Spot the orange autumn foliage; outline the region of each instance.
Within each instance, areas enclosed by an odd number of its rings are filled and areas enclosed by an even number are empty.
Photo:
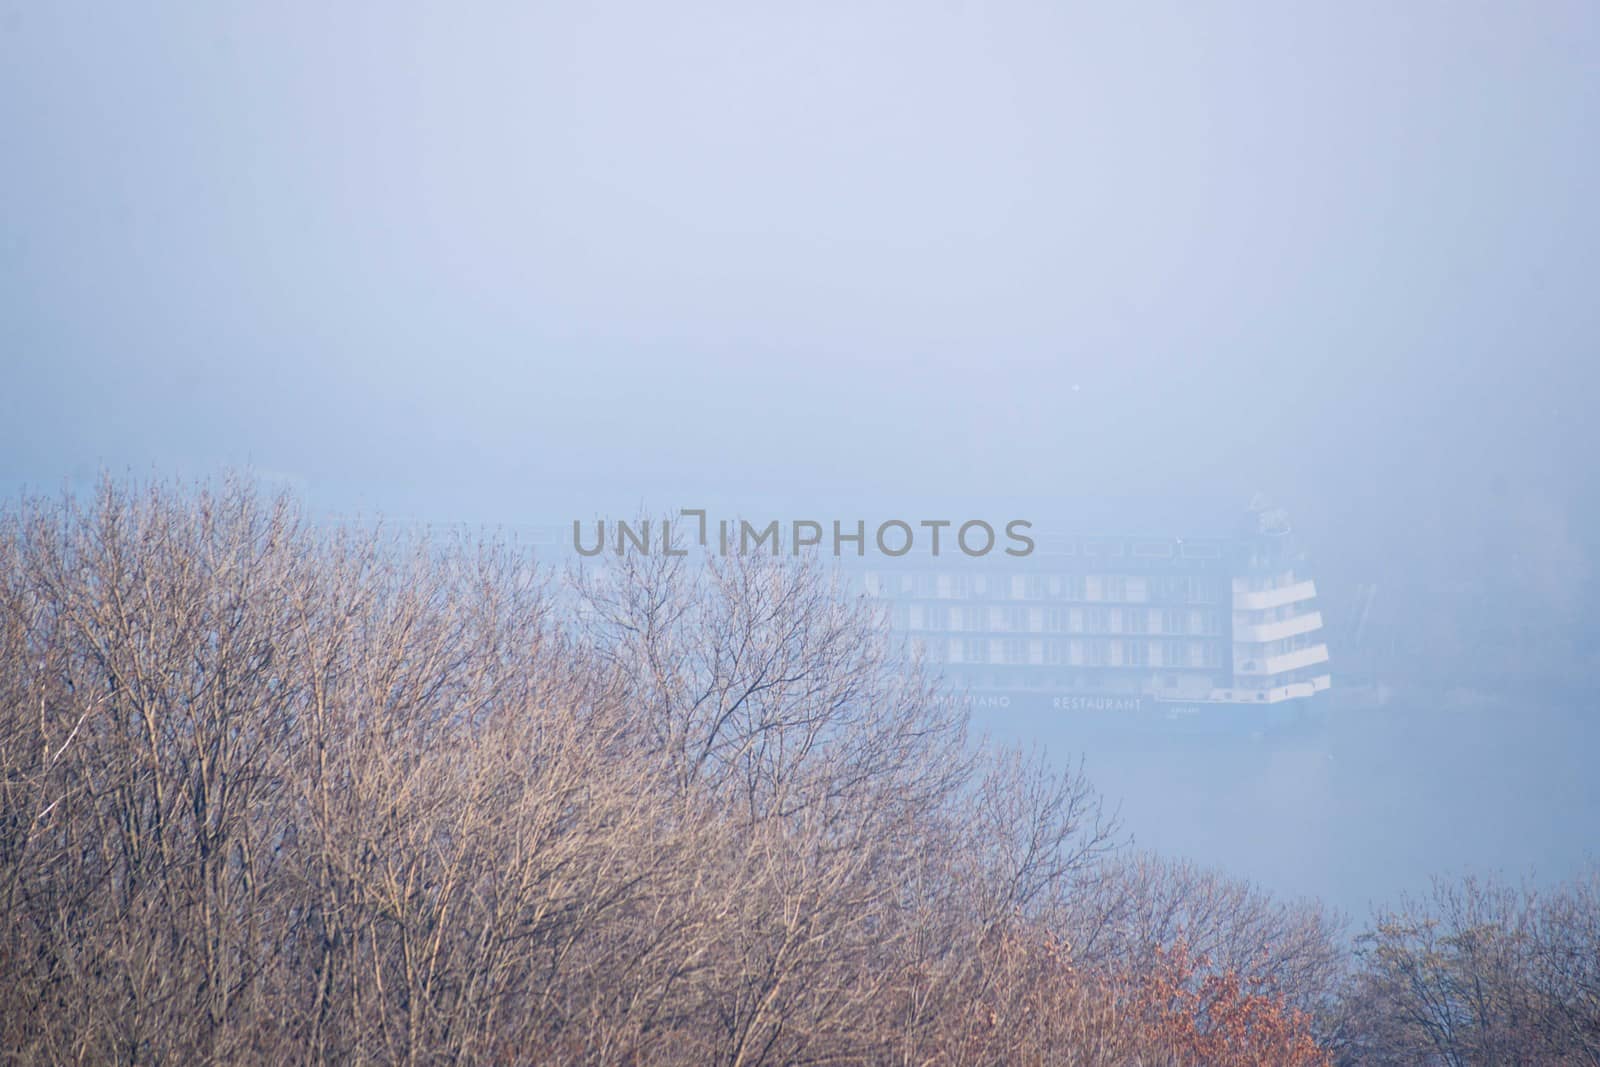
[[[1157,949],[1150,964],[1127,982],[1123,1002],[1140,1020],[1145,1035],[1170,1052],[1179,1062],[1191,1062],[1216,1067],[1331,1067],[1332,1057],[1318,1046],[1311,1033],[1311,1021],[1306,1014],[1288,1007],[1282,998],[1265,991],[1263,978],[1234,971],[1212,971],[1206,957],[1193,955],[1181,941],[1167,949]]]
[[[1332,1058],[1313,1038],[1311,1019],[1266,990],[1262,976],[1216,969],[1181,943],[1155,951],[1139,964],[1124,963],[1111,970],[1076,966],[1070,948],[1061,938],[1023,923],[998,933],[984,947],[975,979],[979,988],[969,1011],[934,1049],[927,1062],[943,1064],[1000,1062],[1015,1063],[1071,1062],[1086,1065],[1140,1064],[1149,1067],[1332,1067]]]

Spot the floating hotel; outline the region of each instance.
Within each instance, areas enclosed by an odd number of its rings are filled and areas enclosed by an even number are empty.
[[[887,604],[892,624],[944,674],[953,696],[975,708],[1076,713],[1129,722],[1178,721],[1200,726],[1263,727],[1300,720],[1332,681],[1314,585],[1296,551],[1285,515],[1257,500],[1234,537],[1216,538],[1069,536],[1035,526],[1038,548],[1027,557],[983,564],[958,559],[876,558],[863,562],[862,588]]]

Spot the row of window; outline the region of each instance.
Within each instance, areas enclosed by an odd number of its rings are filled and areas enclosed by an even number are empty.
[[[1220,636],[1222,632],[1222,614],[1214,610],[1182,608],[1106,607],[1055,607],[1043,608],[980,606],[957,608],[940,604],[899,604],[894,607],[892,617],[895,625],[912,630],[983,632],[1126,634],[1147,634]]]
[[[1098,667],[1130,666],[1143,667],[1216,668],[1221,666],[1222,647],[1214,642],[1096,638],[1063,640],[966,638],[950,644],[948,661],[962,664],[1027,664]]]
[[[1055,600],[1123,603],[1208,604],[1222,603],[1229,590],[1225,579],[1206,576],[1082,575],[1044,575],[1036,574],[1003,576],[978,574],[880,573],[869,577],[869,588],[878,595],[888,597],[911,597],[925,599],[966,599]]]

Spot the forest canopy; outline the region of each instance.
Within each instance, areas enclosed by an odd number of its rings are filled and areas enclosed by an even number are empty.
[[[562,573],[495,537],[428,540],[405,531],[312,524],[295,502],[237,481],[194,488],[105,484],[93,500],[22,498],[4,508],[0,532],[0,1043],[17,1062],[882,1063],[1276,1064],[1443,1062],[1597,1061],[1595,890],[1581,885],[1550,901],[1474,884],[1379,922],[1350,953],[1340,922],[1314,902],[1282,902],[1221,875],[1128,848],[1079,765],[976,741],[930,671],[900,657],[872,606],[844,596],[818,561],[764,556],[632,556]],[[1484,974],[1500,983],[1474,1003],[1454,993]],[[1440,1005],[1431,1017],[1407,1009],[1412,999]]]

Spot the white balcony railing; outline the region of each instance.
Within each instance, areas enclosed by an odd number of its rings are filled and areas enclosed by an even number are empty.
[[[1322,629],[1323,621],[1319,611],[1311,611],[1293,617],[1272,622],[1236,627],[1234,635],[1235,642],[1256,644],[1280,640]]]
[[[1321,643],[1273,656],[1258,658],[1235,657],[1235,674],[1251,678],[1267,678],[1328,661],[1329,657],[1327,646]]]
[[[1267,610],[1314,598],[1316,594],[1314,582],[1310,580],[1305,580],[1283,587],[1257,592],[1234,592],[1233,604],[1235,610]]]

